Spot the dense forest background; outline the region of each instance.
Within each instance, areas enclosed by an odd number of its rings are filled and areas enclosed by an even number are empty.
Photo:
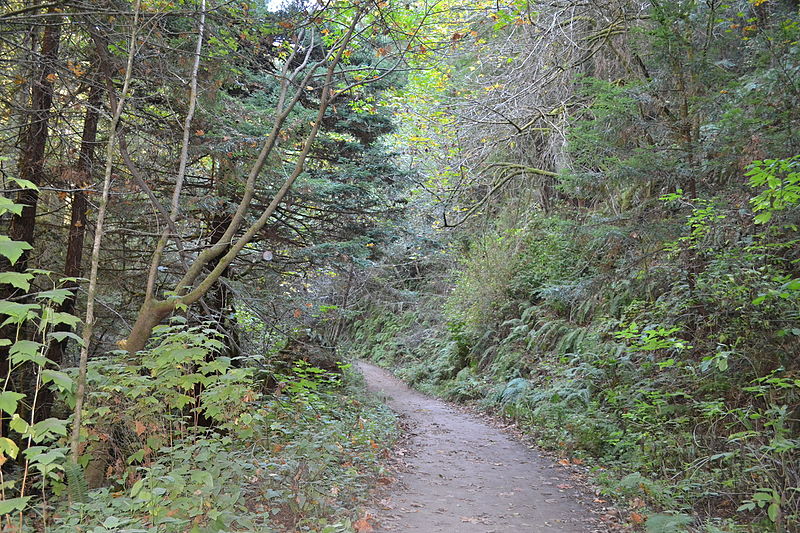
[[[424,390],[512,417],[546,449],[592,468],[599,495],[618,504],[627,528],[652,531],[797,531],[800,526],[800,246],[800,6],[791,0],[636,2],[429,2],[337,1],[276,7],[254,1],[183,0],[21,1],[0,1],[0,173],[2,177],[0,392],[0,513],[6,530],[91,531],[366,531],[369,524],[357,511],[380,476],[396,430],[392,414],[366,396],[347,362],[359,357],[382,363]]]

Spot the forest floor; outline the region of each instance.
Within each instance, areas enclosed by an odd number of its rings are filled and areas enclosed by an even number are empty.
[[[501,532],[594,532],[608,530],[591,510],[594,495],[586,489],[577,470],[542,455],[507,432],[485,420],[449,404],[414,391],[385,370],[362,361],[359,365],[371,392],[380,395],[400,417],[407,434],[396,452],[399,460],[397,481],[387,488],[371,518],[377,532],[478,532],[482,533]]]

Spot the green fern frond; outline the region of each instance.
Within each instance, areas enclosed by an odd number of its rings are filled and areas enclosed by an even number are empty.
[[[70,501],[84,503],[88,500],[88,494],[89,490],[87,481],[86,481],[83,468],[78,464],[71,461],[67,461],[64,468],[67,484],[67,493]]]

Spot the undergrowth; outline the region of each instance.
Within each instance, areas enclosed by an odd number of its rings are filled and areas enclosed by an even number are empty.
[[[800,526],[800,376],[797,361],[798,284],[792,276],[794,256],[785,232],[776,228],[717,247],[703,240],[718,230],[719,219],[694,212],[675,247],[704,247],[705,265],[691,280],[669,278],[665,264],[626,278],[607,279],[593,258],[553,241],[564,240],[565,224],[533,222],[513,235],[519,245],[502,244],[494,259],[480,248],[474,250],[478,267],[460,270],[443,319],[433,325],[425,317],[425,302],[399,316],[374,305],[366,306],[351,330],[352,342],[362,356],[388,367],[417,388],[456,401],[470,401],[512,418],[544,448],[591,465],[602,497],[614,498],[627,513],[629,524],[652,531],[797,531]],[[467,297],[459,286],[480,288],[483,298]],[[506,277],[497,278],[491,261],[505,264]],[[569,237],[589,242],[596,237],[590,233]],[[511,233],[498,231],[494,238],[506,241]]]
[[[52,454],[49,486],[54,487],[48,500],[33,499],[23,516],[6,515],[7,527],[29,531],[44,529],[54,532],[147,532],[298,531],[353,532],[359,506],[367,500],[377,477],[382,474],[382,456],[395,439],[395,415],[365,395],[361,376],[342,363],[336,371],[320,369],[300,359],[278,369],[266,364],[245,364],[217,354],[222,345],[212,329],[175,325],[159,327],[152,347],[133,360],[124,352],[92,361],[89,371],[89,393],[79,467],[71,467],[62,454]]]

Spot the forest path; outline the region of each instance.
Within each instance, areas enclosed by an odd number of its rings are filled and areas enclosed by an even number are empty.
[[[459,533],[524,532],[537,533],[558,532],[583,533],[597,530],[598,524],[583,504],[579,503],[581,494],[569,480],[567,472],[531,449],[476,417],[459,411],[446,403],[426,396],[413,390],[384,370],[361,361],[358,366],[364,374],[369,390],[383,396],[389,406],[404,420],[409,432],[399,483],[390,488],[391,494],[381,501],[382,510],[377,511],[377,531],[392,532]]]

